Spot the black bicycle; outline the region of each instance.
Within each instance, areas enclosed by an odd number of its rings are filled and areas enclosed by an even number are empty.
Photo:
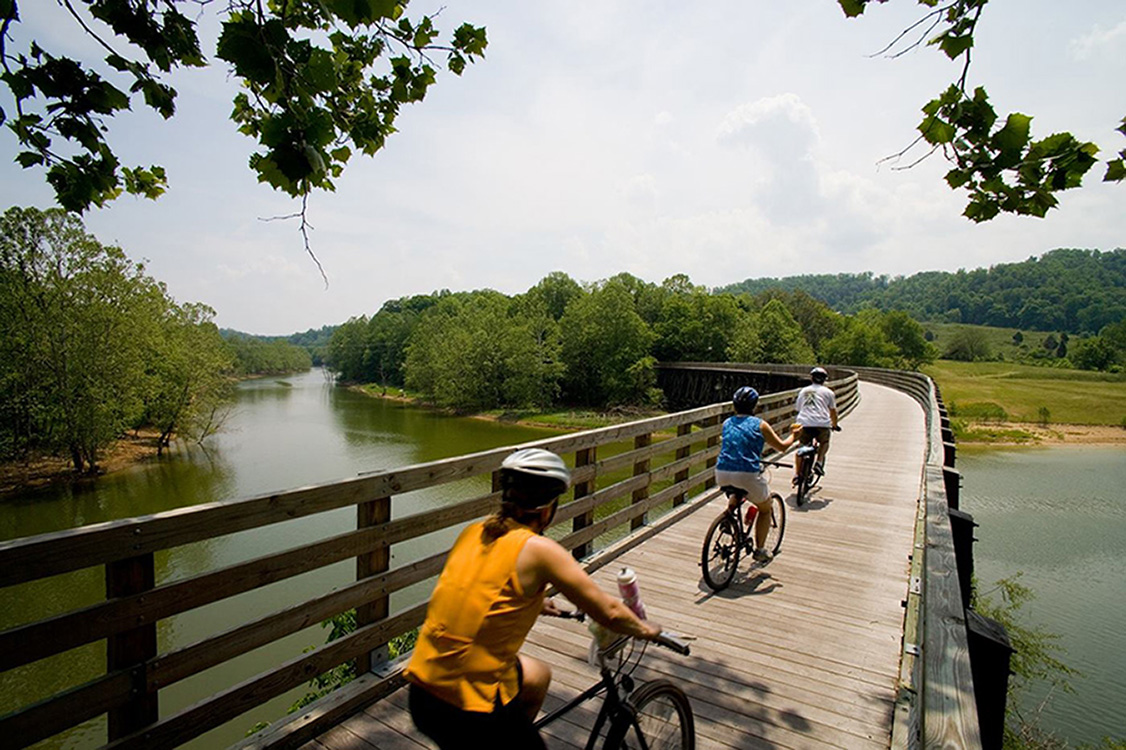
[[[600,745],[604,750],[693,750],[695,742],[694,719],[688,697],[680,687],[663,678],[635,684],[632,673],[639,666],[647,641],[621,636],[605,647],[596,650],[601,680],[571,701],[535,722],[537,729],[546,726],[585,702],[605,695],[585,748],[591,750]],[[672,633],[663,633],[653,642],[686,656],[691,652],[688,644]],[[584,613],[574,612],[557,615],[571,619],[585,620]]]
[[[817,458],[820,445],[818,438],[813,438],[810,444],[801,446],[795,453],[796,457],[800,459],[801,470],[798,472],[795,483],[796,493],[795,500],[797,506],[801,506],[808,500],[810,492],[819,482],[824,474],[824,461]],[[840,431],[841,427],[832,427],[833,431]]]
[[[758,512],[757,506],[751,502],[745,515],[741,512],[743,503],[747,498],[746,490],[732,486],[724,486],[720,488],[729,499],[728,507],[712,522],[706,534],[702,551],[701,564],[704,581],[713,591],[719,591],[727,587],[733,579],[742,553],[753,555],[755,545],[754,528]],[[769,496],[771,512],[770,525],[765,546],[772,556],[778,554],[785,531],[786,519],[786,506],[780,494],[772,492]],[[790,466],[777,462],[763,462],[778,466]],[[735,507],[731,507],[731,499],[738,501]]]

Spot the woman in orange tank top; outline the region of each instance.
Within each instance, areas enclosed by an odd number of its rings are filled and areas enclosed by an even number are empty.
[[[474,746],[484,738],[495,748],[544,748],[533,722],[546,696],[551,674],[549,665],[518,652],[539,613],[558,611],[543,595],[549,584],[600,624],[616,632],[649,640],[660,634],[660,626],[638,619],[626,605],[605,593],[562,546],[541,534],[554,518],[559,496],[569,487],[570,473],[560,457],[542,449],[523,449],[507,457],[501,466],[502,508],[496,515],[467,527],[456,540],[429,603],[427,616],[404,676],[410,684],[409,703],[415,726],[445,750]]]

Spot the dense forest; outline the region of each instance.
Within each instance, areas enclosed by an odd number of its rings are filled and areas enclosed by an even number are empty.
[[[919,321],[957,322],[1084,335],[1096,334],[1108,325],[1126,320],[1126,248],[1107,252],[1076,249],[1058,249],[1026,261],[957,272],[922,272],[906,277],[875,276],[871,273],[803,276],[751,279],[715,290],[720,293],[759,294],[772,289],[801,290],[842,313],[854,313],[867,306],[883,310],[903,310]]]
[[[311,359],[304,348],[285,342],[263,342],[240,337],[224,338],[213,322],[214,310],[199,303],[177,303],[160,282],[147,275],[143,265],[131,261],[119,247],[103,245],[85,231],[79,218],[62,211],[11,208],[0,217],[0,459],[24,458],[38,451],[68,456],[77,471],[97,471],[99,452],[130,429],[153,429],[161,450],[176,436],[199,440],[219,429],[228,412],[235,378],[246,375],[308,369]]]
[[[602,281],[582,285],[562,272],[554,272],[524,293],[510,296],[491,290],[457,292],[443,291],[388,301],[373,316],[350,319],[333,333],[326,361],[342,380],[411,389],[437,404],[463,410],[578,405],[600,408],[627,405],[659,406],[662,394],[655,386],[657,361],[727,361],[797,363],[817,362],[914,368],[938,354],[926,340],[923,328],[903,312],[869,309],[852,316],[841,315],[805,293],[774,290],[755,295],[714,294],[680,274],[655,285],[624,273]]]

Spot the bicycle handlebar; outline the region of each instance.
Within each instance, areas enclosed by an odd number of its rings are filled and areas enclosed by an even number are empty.
[[[651,640],[656,644],[674,651],[681,655],[690,656],[690,647],[683,636],[667,631],[662,631],[657,637]],[[565,619],[572,619],[581,622],[585,622],[587,614],[579,610],[569,611],[564,610],[548,615]],[[615,640],[615,645],[620,641],[625,641],[628,636],[621,636]]]
[[[690,655],[690,647],[688,643],[676,634],[667,631],[663,631],[652,641],[659,645],[674,651],[681,655],[686,656]]]

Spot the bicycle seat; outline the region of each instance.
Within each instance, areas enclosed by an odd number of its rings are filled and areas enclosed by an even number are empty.
[[[796,451],[796,454],[803,457],[811,455],[817,451],[817,447],[810,445],[806,445],[808,446],[803,446]]]
[[[730,485],[725,485],[720,488],[723,493],[729,497],[733,496],[740,500],[746,499],[748,493],[745,489]]]

